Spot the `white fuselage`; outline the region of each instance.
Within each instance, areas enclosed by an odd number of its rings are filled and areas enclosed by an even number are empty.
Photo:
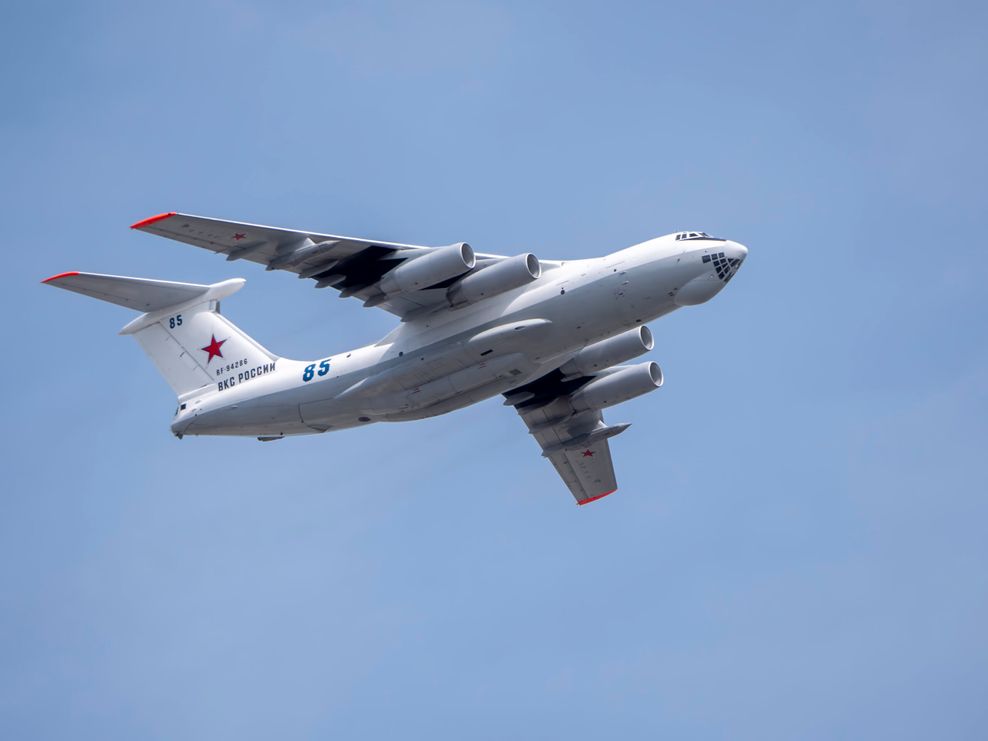
[[[715,296],[732,274],[715,267],[711,257],[720,254],[740,262],[748,250],[733,241],[713,239],[681,239],[669,234],[599,258],[559,262],[542,261],[543,274],[531,284],[457,309],[447,309],[410,317],[377,343],[309,362],[280,359],[262,370],[247,368],[210,391],[184,403],[171,426],[176,435],[246,435],[268,437],[342,429],[380,421],[401,421],[443,414],[505,392],[557,368],[588,344],[610,337],[685,306],[701,303]]]

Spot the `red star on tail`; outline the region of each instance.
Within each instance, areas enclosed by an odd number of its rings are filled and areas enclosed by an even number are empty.
[[[211,335],[211,343],[205,347],[200,349],[208,353],[207,366],[214,357],[224,358],[223,357],[220,347],[228,340],[217,341],[215,335]]]

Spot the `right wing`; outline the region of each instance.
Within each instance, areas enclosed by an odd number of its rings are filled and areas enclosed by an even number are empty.
[[[376,288],[383,276],[406,261],[425,256],[437,248],[364,239],[169,212],[134,223],[131,228],[179,241],[225,255],[228,260],[243,259],[264,265],[269,270],[284,270],[296,273],[299,278],[315,280],[317,288],[331,287],[339,290],[341,297],[354,296],[364,301],[366,306],[378,306],[403,318],[418,311],[445,304],[447,288],[454,279],[421,288],[382,295]],[[475,271],[507,259],[501,255],[476,254]]]
[[[543,456],[549,459],[580,506],[616,492],[617,486],[608,440],[628,428],[629,424],[606,425],[601,410],[594,409],[574,414],[565,397],[592,379],[588,377],[564,380],[562,372],[556,370],[505,394],[505,405],[514,406],[532,435],[542,448]]]

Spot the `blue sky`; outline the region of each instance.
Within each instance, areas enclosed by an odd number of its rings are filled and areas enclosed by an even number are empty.
[[[985,5],[976,3],[440,3],[97,2],[7,7],[0,56],[0,194],[4,203],[7,285],[0,295],[7,360],[0,368],[6,393],[0,531],[0,735],[17,739],[414,738],[977,738],[988,722],[988,495],[988,354],[984,257],[988,113]],[[171,438],[172,394],[133,341],[116,336],[129,312],[37,284],[46,275],[74,269],[206,282],[243,275],[249,284],[223,311],[279,355],[312,358],[376,340],[394,319],[280,275],[127,230],[133,221],[167,209],[427,245],[466,240],[481,251],[575,258],[602,254],[666,232],[696,227],[746,243],[752,252],[738,276],[715,301],[652,324],[666,386],[607,415],[635,426],[613,444],[621,492],[578,509],[515,416],[495,401],[434,420],[283,441]]]

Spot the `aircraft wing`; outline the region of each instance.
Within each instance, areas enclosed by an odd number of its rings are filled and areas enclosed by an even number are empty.
[[[604,422],[601,410],[594,409],[574,414],[565,399],[565,395],[587,382],[589,378],[564,380],[558,370],[505,394],[505,405],[514,406],[543,451],[543,455],[552,463],[580,506],[614,493],[617,486],[608,439],[628,428],[627,424],[609,426]]]
[[[331,287],[339,290],[341,297],[356,296],[369,306],[379,306],[403,318],[415,312],[444,302],[447,284],[431,286],[423,290],[404,291],[384,296],[375,288],[382,276],[405,261],[423,256],[436,248],[431,247],[378,241],[307,231],[288,229],[179,213],[170,211],[132,224],[132,228],[224,254],[228,260],[242,259],[265,265],[268,270],[285,270],[295,273],[301,278],[314,280],[318,288]],[[480,268],[507,258],[496,255],[477,255],[476,267]]]

